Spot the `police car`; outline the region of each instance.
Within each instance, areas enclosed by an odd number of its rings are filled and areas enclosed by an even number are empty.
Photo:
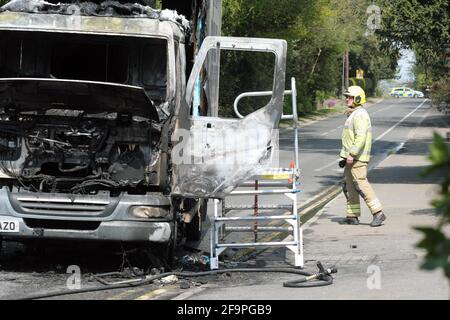
[[[424,95],[421,91],[417,91],[409,88],[403,87],[396,87],[391,90],[390,95],[391,96],[395,98],[406,97],[418,98],[422,98],[425,96]]]

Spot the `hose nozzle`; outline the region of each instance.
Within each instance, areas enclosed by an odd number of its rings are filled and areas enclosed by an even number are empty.
[[[318,261],[317,264],[318,270],[319,268],[319,273],[317,274],[318,278],[322,278],[326,276],[331,276],[331,274],[336,273],[338,272],[336,267],[334,266],[333,266],[330,268],[325,269],[320,261]]]

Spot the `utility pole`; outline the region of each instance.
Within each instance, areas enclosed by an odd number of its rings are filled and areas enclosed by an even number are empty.
[[[349,86],[349,53],[350,52],[346,51],[343,53],[342,60],[342,95],[345,91]]]
[[[349,53],[347,50],[345,53],[345,87],[348,88],[349,86]]]
[[[343,53],[342,58],[342,75],[341,92],[342,97],[343,99],[343,95],[345,91],[345,53]]]
[[[218,117],[219,104],[218,106],[219,98],[220,68],[220,51],[218,47],[216,50],[211,50],[208,55],[206,67],[207,66],[206,74],[208,79],[208,84],[207,93],[209,105],[208,106],[208,116]],[[207,17],[206,26],[207,36],[221,36],[222,22],[222,0],[212,0],[207,2]]]

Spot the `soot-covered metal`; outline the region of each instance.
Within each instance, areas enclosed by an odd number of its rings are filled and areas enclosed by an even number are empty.
[[[157,10],[148,5],[137,3],[125,3],[117,1],[99,1],[95,2],[89,1],[80,1],[65,3],[54,3],[42,0],[13,0],[1,7],[0,12],[5,11],[32,13],[47,13],[72,15],[77,14],[85,16],[124,17],[134,17],[156,19],[163,21],[171,21],[177,23],[185,29],[185,32],[189,27],[189,23],[183,15],[178,15],[176,11],[170,10]],[[151,1],[147,3],[153,3]]]

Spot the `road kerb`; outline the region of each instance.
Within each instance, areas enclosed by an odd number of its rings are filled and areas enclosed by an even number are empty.
[[[340,185],[342,183],[335,183],[312,198],[304,202],[299,204],[297,208],[300,212],[299,215],[302,216],[321,205],[322,202],[326,199],[330,198],[328,201],[332,200],[337,194],[338,191],[341,190]],[[304,223],[307,221],[301,221]]]
[[[299,129],[300,128],[306,127],[319,121],[327,119],[333,117],[338,116],[343,114],[338,112],[328,115],[319,116],[317,117],[319,118],[310,120],[300,119]],[[369,108],[382,102],[386,99],[382,98],[380,98],[376,100],[378,101],[367,103],[365,106],[365,108]],[[289,125],[288,128],[290,127]]]

